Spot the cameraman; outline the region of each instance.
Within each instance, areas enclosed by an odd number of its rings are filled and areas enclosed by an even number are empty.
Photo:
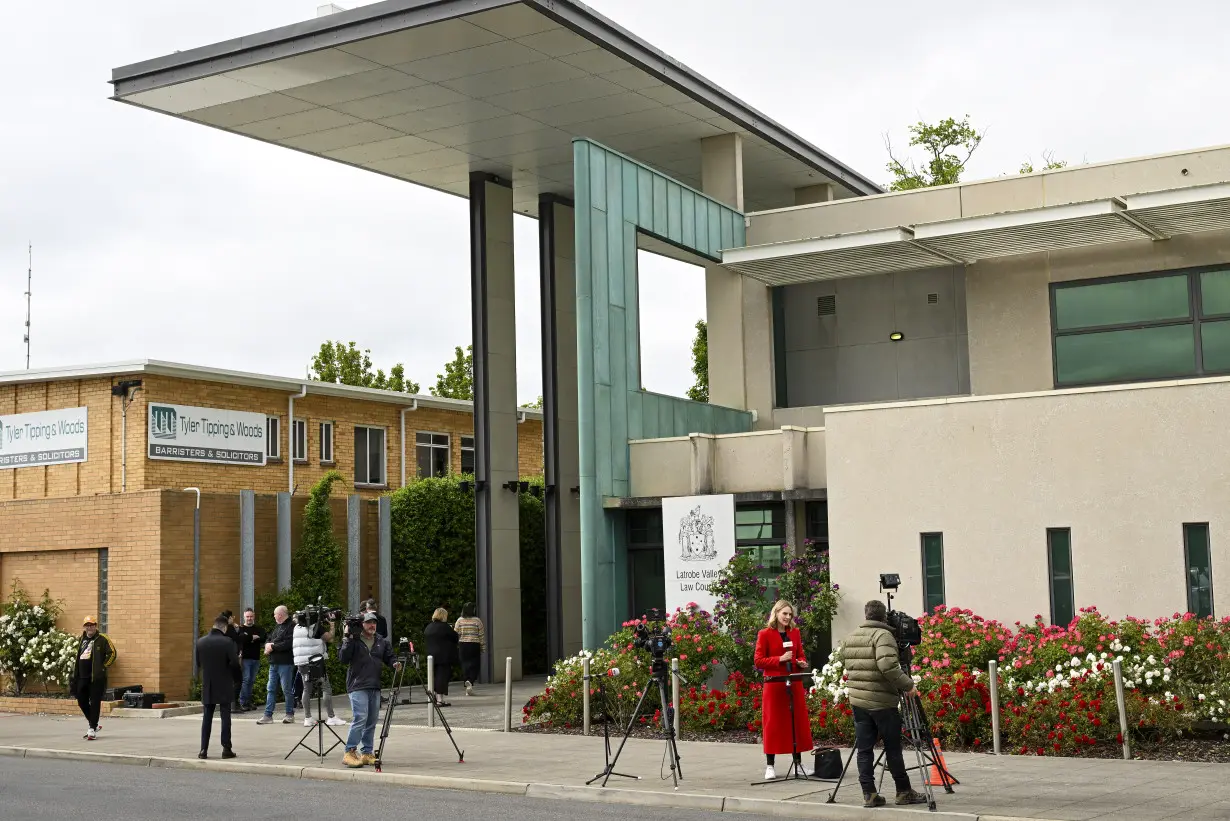
[[[914,681],[901,667],[896,640],[887,621],[887,607],[882,601],[872,600],[865,605],[865,622],[845,639],[841,649],[854,718],[859,778],[867,808],[885,806],[886,800],[876,792],[873,774],[873,749],[877,740],[882,740],[886,762],[895,782],[897,805],[926,803],[927,796],[912,790],[902,754],[902,720],[897,707],[902,694],[914,692]]]
[[[333,642],[335,621],[332,617],[324,624],[320,623],[324,615],[320,610],[310,609],[296,613],[296,624],[293,635],[293,662],[304,683],[302,701],[305,712],[304,727],[312,727],[323,716],[312,719],[312,682],[309,673],[309,662],[312,657],[319,655],[323,657],[327,655],[327,644]],[[346,723],[335,716],[332,699],[331,683],[327,674],[314,684],[321,688],[324,706],[328,714],[327,724],[334,726]]]
[[[398,669],[402,665],[394,660],[394,655],[388,640],[377,635],[377,620],[375,612],[368,612],[363,615],[361,629],[348,618],[346,632],[339,654],[340,660],[348,666],[346,683],[353,715],[342,764],[348,767],[358,767],[376,763],[373,751],[375,729],[380,707],[380,681],[383,665]]]

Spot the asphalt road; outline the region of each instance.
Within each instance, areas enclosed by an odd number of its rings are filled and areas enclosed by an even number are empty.
[[[46,759],[32,760],[5,757],[0,768],[0,815],[5,821],[58,820],[107,821],[195,821],[205,819],[259,818],[263,821],[356,818],[370,819],[429,818],[433,821],[472,821],[477,818],[498,818],[502,821],[570,821],[579,817],[596,821],[623,819],[671,819],[675,821],[719,821],[721,813],[536,799],[485,793],[378,786],[367,783],[343,783],[214,772],[166,769]]]

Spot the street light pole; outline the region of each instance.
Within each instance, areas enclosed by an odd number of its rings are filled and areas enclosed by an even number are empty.
[[[195,487],[184,488],[184,492],[194,492],[196,496],[193,519],[194,523],[193,548],[194,552],[193,563],[193,594],[192,675],[193,681],[198,677],[198,671],[195,645],[199,634],[200,584],[200,489]]]

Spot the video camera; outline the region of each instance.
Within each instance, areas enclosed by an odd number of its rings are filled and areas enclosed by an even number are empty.
[[[363,622],[366,614],[363,611],[358,613],[345,615],[344,619],[345,629],[345,635],[351,639],[357,639],[361,637],[363,633]]]
[[[917,620],[905,613],[892,608],[893,591],[897,590],[901,584],[899,574],[880,574],[880,590],[886,592],[888,605],[887,622],[896,640],[900,661],[904,670],[909,671],[913,656],[913,648],[920,644],[922,639],[921,629]]]
[[[665,619],[661,611],[656,608],[651,608],[646,617],[646,622],[637,625],[634,632],[634,646],[649,652],[652,657],[651,673],[662,674],[667,670],[665,655],[673,645],[673,641],[670,628],[664,623]]]
[[[293,615],[296,625],[308,628],[311,633],[312,638],[320,638],[326,631],[327,623],[336,621],[342,616],[342,610],[325,606],[321,603],[323,597],[318,597],[317,603],[307,605],[301,610],[296,611]]]

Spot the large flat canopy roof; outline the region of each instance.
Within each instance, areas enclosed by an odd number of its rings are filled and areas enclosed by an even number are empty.
[[[536,214],[539,193],[572,194],[572,138],[597,139],[696,188],[701,188],[700,138],[734,132],[744,136],[744,209],[760,210],[794,204],[794,189],[833,182],[837,198],[882,192],[877,185],[576,0],[389,0],[360,8],[115,69],[111,80],[117,100],[463,196],[472,170],[492,173],[513,181],[516,210]]]
[[[1145,239],[1164,240],[1172,236],[1216,230],[1230,230],[1230,183],[1217,183],[1024,210],[737,248],[723,251],[722,264],[729,269],[773,286],[975,263],[985,259]]]

